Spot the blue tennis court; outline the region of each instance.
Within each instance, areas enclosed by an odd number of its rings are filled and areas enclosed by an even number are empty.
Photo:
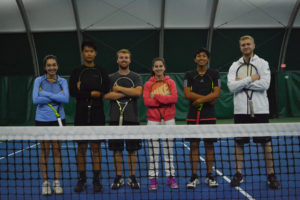
[[[0,143],[0,164],[1,168],[0,177],[0,199],[4,200],[21,199],[248,199],[300,199],[300,160],[299,137],[277,137],[273,139],[273,149],[275,172],[281,184],[281,189],[275,190],[269,189],[266,183],[267,181],[265,165],[260,146],[253,143],[245,146],[245,161],[243,173],[244,177],[244,181],[239,188],[231,188],[229,182],[235,172],[233,154],[234,148],[234,141],[231,139],[222,139],[215,143],[215,153],[216,157],[215,168],[215,172],[219,187],[215,188],[209,188],[204,182],[206,171],[203,143],[200,143],[201,164],[198,171],[200,185],[195,189],[187,189],[185,185],[189,179],[191,174],[189,160],[189,143],[181,139],[176,139],[176,144],[174,148],[174,160],[176,172],[176,179],[180,189],[171,189],[167,186],[161,158],[160,159],[160,166],[159,185],[157,191],[148,191],[149,183],[147,170],[148,168],[148,157],[147,142],[143,141],[143,147],[138,153],[138,161],[136,173],[137,178],[141,185],[141,189],[137,190],[133,190],[126,184],[118,190],[111,190],[110,186],[115,176],[114,167],[112,161],[112,152],[108,150],[106,143],[102,143],[102,178],[103,192],[99,194],[94,194],[92,182],[92,168],[89,150],[87,156],[87,167],[88,185],[87,190],[80,194],[74,193],[74,187],[77,182],[77,169],[75,155],[77,148],[76,142],[68,141],[62,143],[62,155],[63,167],[61,175],[61,181],[64,191],[63,195],[42,196],[41,191],[42,178],[39,169],[39,160],[40,146],[38,142],[32,141],[12,141]],[[127,184],[128,173],[127,154],[125,150],[123,158],[125,162],[123,173]],[[54,175],[52,159],[50,154],[49,161],[49,176],[52,183]]]

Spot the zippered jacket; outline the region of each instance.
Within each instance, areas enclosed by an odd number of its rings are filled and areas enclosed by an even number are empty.
[[[267,95],[267,91],[270,85],[270,79],[271,79],[269,66],[268,62],[261,58],[256,55],[250,59],[250,64],[254,65],[257,69],[259,76],[260,74],[260,79],[253,82],[252,81],[250,76],[241,80],[236,81],[236,74],[238,67],[244,63],[243,56],[237,61],[232,64],[229,70],[227,77],[228,82],[227,83],[229,90],[234,93],[234,114],[250,114],[250,110],[247,95],[243,89],[253,90],[252,101],[253,102],[254,114],[269,114],[269,104]],[[247,92],[250,94],[250,91]]]
[[[65,114],[63,106],[63,104],[67,104],[69,101],[69,91],[67,81],[63,78],[57,75],[57,81],[52,83],[48,81],[46,75],[42,75],[44,76],[37,77],[34,82],[33,92],[32,96],[33,100],[33,104],[37,105],[35,120],[37,121],[44,122],[57,121],[57,118],[51,107],[47,104],[49,104],[53,105],[53,107],[60,115],[60,119],[65,119]]]

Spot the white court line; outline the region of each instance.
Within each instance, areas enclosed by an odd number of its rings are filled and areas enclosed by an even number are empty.
[[[251,195],[241,188],[237,186],[237,187],[234,188],[237,190],[247,198],[250,200],[254,200],[256,199],[251,196]],[[218,175],[222,177],[223,177],[223,179],[229,183],[231,182],[230,178],[229,178],[223,174],[220,170],[215,169],[215,167],[213,167],[213,171],[214,169]],[[200,160],[203,162],[205,162],[205,159],[203,157],[199,156]],[[189,146],[184,143],[183,144],[185,147],[186,148],[190,151],[190,150]]]
[[[29,149],[34,147],[40,144],[41,143],[39,143],[32,145],[27,147],[27,148],[19,150],[10,154],[9,154],[5,157],[0,157],[0,160],[2,160],[6,158],[7,157],[9,157],[22,152]]]

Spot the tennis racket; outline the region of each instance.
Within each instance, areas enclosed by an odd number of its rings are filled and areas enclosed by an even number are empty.
[[[213,79],[208,75],[204,76],[200,76],[199,74],[194,77],[193,78],[193,85],[191,85],[191,91],[197,93],[197,94],[206,95],[212,92],[214,87]],[[200,120],[201,112],[203,108],[204,104],[205,103],[200,103],[198,109],[197,108],[196,124],[199,124]],[[209,78],[206,78],[207,77]]]
[[[119,108],[120,113],[119,122],[119,126],[121,126],[123,125],[124,113],[125,110],[130,101],[132,101],[132,98],[128,97],[122,97],[124,98],[117,99],[116,102]],[[133,88],[134,86],[134,82],[128,77],[120,77],[115,81],[114,86],[120,86],[128,88]]]
[[[54,87],[49,87],[49,83],[45,83],[48,82],[47,79],[45,79],[40,83],[39,90],[40,91],[44,91],[42,90],[49,92],[53,92],[53,90],[57,90],[59,92],[63,92],[63,89],[61,85],[57,80],[51,84],[57,84],[52,86]],[[47,104],[52,110],[56,116],[57,117],[57,121],[60,127],[62,127],[63,126],[62,121],[60,117],[59,110],[60,112],[60,104],[58,102],[54,102],[54,101],[48,104]],[[53,108],[57,106],[57,109]]]
[[[243,63],[243,64],[239,66],[236,72],[236,78],[244,79],[245,78],[252,75],[257,74],[258,74],[258,72],[257,68],[253,65],[249,63]],[[250,113],[251,117],[254,117],[254,111],[252,98],[253,94],[254,91],[249,89],[243,89],[243,90],[247,96],[247,100],[248,106],[250,110]]]
[[[77,89],[81,91],[89,91],[87,92],[96,91],[100,91],[100,90],[102,86],[102,77],[101,73],[97,68],[93,67],[85,67],[80,73],[77,84]],[[92,98],[88,98],[87,100],[88,104],[87,109],[87,123],[90,123],[91,121],[91,111],[93,104],[93,100]]]
[[[154,82],[151,87],[150,92],[150,97],[153,98],[155,94],[164,95],[169,95],[171,94],[171,90],[170,86],[167,82],[162,80],[157,80],[159,81]],[[160,104],[160,105],[157,109],[159,112],[161,120],[161,124],[165,124],[165,113],[169,105]]]

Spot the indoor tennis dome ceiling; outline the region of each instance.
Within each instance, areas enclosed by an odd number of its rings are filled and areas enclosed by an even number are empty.
[[[211,67],[226,72],[233,60],[240,56],[238,45],[239,37],[246,34],[252,35],[256,41],[256,52],[270,62],[271,71],[277,71],[282,64],[287,64],[287,69],[294,70],[298,69],[299,58],[297,47],[300,43],[300,29],[299,0],[0,0],[0,7],[0,58],[1,75],[38,75],[42,73],[41,60],[47,54],[56,54],[62,67],[61,74],[69,75],[74,67],[80,65],[80,44],[82,40],[92,40],[96,42],[99,50],[98,62],[103,64],[110,72],[115,71],[115,52],[121,48],[128,48],[133,52],[133,69],[140,73],[148,73],[152,58],[159,56],[165,57],[169,72],[183,72],[193,64],[193,52],[200,47],[207,47],[212,53]]]

